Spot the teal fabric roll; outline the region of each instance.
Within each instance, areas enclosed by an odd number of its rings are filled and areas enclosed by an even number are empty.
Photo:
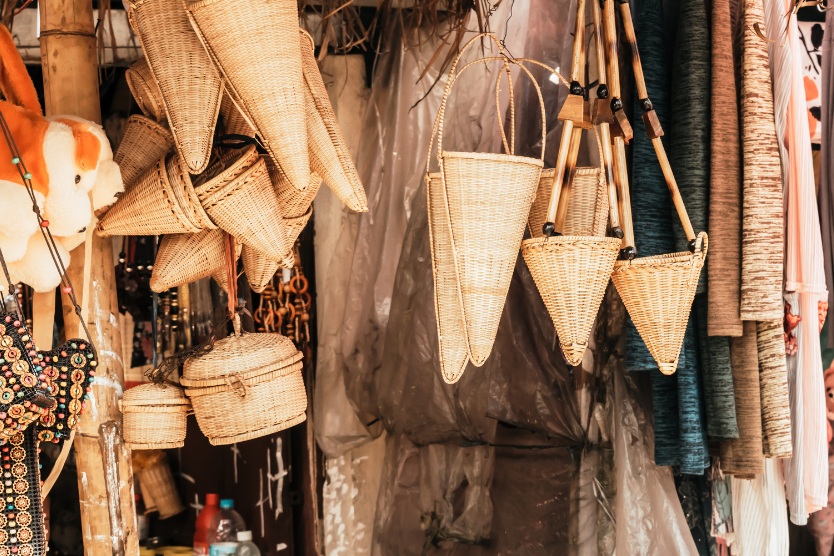
[[[725,336],[708,336],[707,324],[708,306],[707,293],[696,295],[693,309],[698,323],[698,341],[701,358],[701,368],[703,377],[707,430],[709,438],[721,439],[738,438],[739,432],[736,417],[731,363],[729,338]]]

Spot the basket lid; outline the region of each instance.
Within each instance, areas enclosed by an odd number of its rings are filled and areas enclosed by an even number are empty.
[[[161,385],[151,383],[149,384],[143,384],[126,390],[123,396],[122,404],[126,406],[167,405],[186,405],[191,403],[186,396],[183,388],[167,384]]]
[[[267,373],[292,364],[300,359],[301,354],[290,339],[277,333],[244,333],[240,335],[232,335],[215,343],[213,349],[204,355],[187,360],[183,368],[183,384],[188,385],[200,381],[220,379],[234,375],[247,374],[251,376]]]

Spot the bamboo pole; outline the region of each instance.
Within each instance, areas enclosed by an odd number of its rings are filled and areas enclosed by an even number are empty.
[[[76,297],[82,309],[80,317],[86,321],[98,354],[98,374],[86,412],[80,421],[75,438],[83,539],[86,556],[137,555],[138,546],[130,453],[120,441],[121,417],[117,404],[123,390],[123,369],[111,239],[95,235],[90,224],[85,243],[73,250],[68,273],[76,290]],[[73,115],[97,122],[101,122],[95,30],[91,0],[41,0],[39,4],[40,18],[40,40],[45,96],[45,114],[50,115]],[[67,337],[83,336],[79,318],[65,295],[62,304]]]

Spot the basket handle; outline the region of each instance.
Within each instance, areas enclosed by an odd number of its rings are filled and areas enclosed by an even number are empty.
[[[224,379],[226,383],[230,389],[233,393],[241,398],[245,398],[249,391],[249,387],[239,373],[236,373],[230,376],[226,376]],[[233,384],[232,378],[236,379],[237,385]]]
[[[527,69],[509,58],[498,40],[492,33],[480,33],[474,37],[463,47],[453,63],[449,73],[438,113],[434,122],[430,144],[427,155],[426,180],[430,171],[431,155],[433,149],[435,134],[438,140],[437,156],[438,164],[442,158],[442,138],[445,110],[450,92],[455,82],[465,69],[477,63],[483,63],[494,60],[502,60],[506,68],[511,63],[521,68],[532,79],[539,100],[542,122],[542,144],[540,159],[543,163],[546,143],[546,118],[544,104],[540,89]],[[484,58],[468,63],[456,74],[457,67],[464,52],[476,41],[485,36],[491,39],[497,46],[501,56]],[[511,120],[514,121],[514,99],[510,97]],[[515,154],[512,150],[508,154]]]

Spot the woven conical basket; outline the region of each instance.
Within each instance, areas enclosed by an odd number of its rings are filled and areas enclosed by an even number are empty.
[[[469,354],[464,330],[465,324],[456,280],[455,263],[451,248],[447,212],[444,200],[441,177],[439,173],[429,173],[427,183],[428,219],[430,236],[434,285],[434,301],[438,333],[439,359],[442,377],[446,383],[452,384],[458,381],[464,372],[469,361]]]
[[[161,292],[179,286],[190,283],[202,278],[213,275],[219,268],[224,268],[224,251],[223,232],[218,229],[209,229],[193,234],[173,234],[164,236],[160,244],[156,258],[150,284],[151,289],[156,292]]]
[[[671,374],[675,372],[699,276],[706,258],[708,243],[707,233],[702,232],[698,236],[694,253],[686,252],[639,258],[629,261],[619,261],[615,264],[612,279],[639,333],[664,374]]]
[[[174,144],[173,137],[169,131],[151,119],[140,115],[129,116],[122,138],[114,155],[113,159],[119,166],[123,182],[126,188],[131,186],[140,176],[170,151]]]
[[[266,157],[266,161],[271,181],[278,197],[284,216],[290,218],[304,215],[307,212],[320,188],[322,181],[320,177],[315,173],[311,173],[309,179],[309,185],[305,191],[299,191],[288,181],[279,168],[270,158]]]
[[[128,12],[131,25],[138,35],[153,76],[159,88],[168,121],[178,149],[191,173],[199,173],[205,169],[209,161],[215,126],[220,107],[221,96],[223,89],[222,77],[201,45],[200,41],[190,24],[181,0],[139,0],[131,5]]]
[[[217,229],[217,227],[211,220],[203,208],[194,188],[190,175],[183,159],[178,153],[174,153],[166,162],[166,168],[168,175],[169,182],[180,200],[186,213],[195,225],[201,229]]]
[[[238,109],[227,91],[223,96],[221,103],[220,113],[223,121],[223,132],[227,135],[240,135],[254,137],[255,131]]]
[[[601,224],[603,231],[608,217],[608,202],[605,190],[599,185],[605,180],[604,173],[598,168],[592,167],[576,168],[572,184],[564,228],[564,235],[590,235],[591,229],[599,230]],[[544,169],[542,173],[537,190],[536,196],[532,205],[528,219],[528,226],[532,237],[543,237],[542,228],[545,223],[547,208],[551,194],[553,177],[555,173],[555,169]],[[600,211],[595,210],[598,206],[605,209]]]
[[[253,291],[262,294],[266,287],[271,281],[279,267],[279,264],[271,260],[250,246],[244,246],[242,253],[243,264],[247,279]]]
[[[197,188],[197,193],[209,217],[223,229],[233,235],[238,242],[254,247],[273,260],[282,260],[286,257],[288,241],[278,200],[271,183],[265,163],[262,159],[222,187],[204,195],[204,187],[209,184]]]
[[[227,185],[237,178],[258,161],[259,157],[255,146],[249,146],[241,150],[233,150],[222,155],[216,162],[212,163],[206,171],[192,179],[192,183],[201,203],[210,202],[216,192],[222,192]]]
[[[144,115],[160,123],[167,121],[161,94],[151,72],[146,58],[142,57],[129,68],[126,71],[125,75],[128,86],[137,104],[142,111]]]
[[[98,233],[103,236],[118,235],[151,235],[193,233],[201,229],[193,223],[187,212],[188,208],[183,206],[180,199],[169,182],[164,157],[159,160],[123,194],[104,216],[97,226]]]
[[[522,243],[522,254],[554,323],[562,350],[569,364],[575,366],[580,364],[587,347],[590,333],[620,249],[621,239],[595,236],[554,236],[529,239]]]
[[[308,141],[311,169],[321,177],[345,205],[356,212],[364,212],[368,210],[367,198],[333,110],[315,58],[313,41],[309,34],[302,30],[301,49],[304,76],[307,87],[305,91],[305,100]]]
[[[186,7],[193,26],[216,65],[226,78],[226,84],[239,108],[257,133],[270,155],[282,169],[292,184],[300,190],[307,188],[310,168],[304,105],[304,83],[300,53],[297,4],[286,1],[203,0],[198,2],[188,2]]]

